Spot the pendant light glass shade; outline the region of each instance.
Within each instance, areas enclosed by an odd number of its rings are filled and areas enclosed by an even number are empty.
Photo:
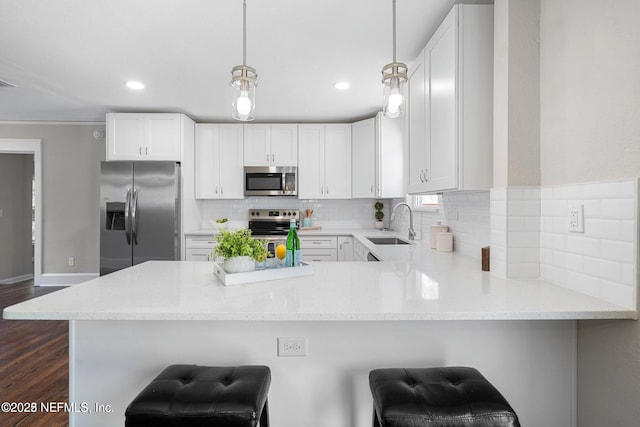
[[[382,70],[383,96],[383,114],[389,118],[397,118],[405,115],[407,94],[406,84],[408,79],[407,76],[407,68],[406,64],[396,61],[396,0],[393,0],[393,62],[384,66]]]
[[[250,121],[254,120],[255,98],[255,93],[257,74],[253,68],[243,65],[232,68],[232,78],[231,85],[234,90],[232,106],[232,117],[237,120],[244,121]]]
[[[243,64],[236,66],[232,69],[232,76],[231,85],[233,89],[232,116],[234,119],[242,121],[252,121],[255,117],[254,113],[255,107],[255,90],[257,83],[257,74],[255,69],[246,65],[246,0],[243,0]]]

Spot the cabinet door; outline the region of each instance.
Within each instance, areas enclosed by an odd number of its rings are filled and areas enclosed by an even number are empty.
[[[338,261],[354,261],[354,254],[353,237],[347,236],[338,236]]]
[[[371,198],[375,197],[375,171],[376,167],[375,144],[376,134],[375,118],[360,121],[352,124],[352,198]]]
[[[298,196],[299,199],[320,199],[324,198],[325,187],[324,174],[324,142],[325,130],[323,125],[299,125],[298,130],[299,134],[298,159],[298,183],[299,187]]]
[[[457,103],[457,59],[457,9],[455,8],[447,16],[427,45],[426,53],[428,57],[425,62],[429,64],[430,103],[428,110],[430,139],[430,166],[427,174],[428,182],[426,186],[427,190],[437,191],[457,188],[458,166],[458,154],[456,109]]]
[[[195,199],[212,199],[219,198],[219,170],[218,166],[219,158],[219,125],[211,124],[196,124],[195,133]]]
[[[244,198],[243,147],[243,125],[235,124],[221,124],[219,135],[219,167],[220,199],[240,199]]]
[[[271,162],[270,145],[270,126],[265,124],[244,124],[244,165],[249,166],[269,166]]]
[[[271,165],[276,166],[297,166],[298,162],[298,138],[297,125],[293,124],[275,124],[271,126]]]
[[[325,126],[325,151],[324,155],[325,163],[325,198],[330,199],[347,199],[351,198],[351,126],[348,124],[329,124]]]
[[[407,191],[410,193],[418,193],[424,191],[426,160],[428,149],[428,145],[426,129],[426,121],[425,103],[428,96],[428,87],[425,83],[425,52],[423,50],[416,59],[409,78],[409,90],[408,121],[409,137]]]
[[[145,143],[142,152],[144,160],[171,161],[181,161],[181,122],[179,114],[144,114],[145,138]]]
[[[406,143],[405,139],[406,129],[406,121],[402,120],[386,118],[381,111],[376,116],[376,174],[376,192],[375,197],[382,198],[403,198],[406,196],[405,183],[405,161],[404,157],[406,149]]]
[[[138,160],[142,154],[144,135],[143,114],[127,114],[109,113],[107,116],[107,145],[106,160]]]

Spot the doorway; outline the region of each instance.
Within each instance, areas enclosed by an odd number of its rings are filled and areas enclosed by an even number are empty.
[[[15,157],[10,157],[10,161],[33,165],[33,172],[24,172],[32,176],[31,185],[24,184],[24,188],[30,187],[32,196],[27,198],[29,207],[24,209],[29,211],[23,214],[31,216],[31,221],[27,221],[29,225],[24,225],[30,229],[20,234],[31,236],[31,250],[33,263],[32,271],[34,283],[37,287],[41,281],[42,272],[41,268],[42,250],[42,198],[41,185],[42,179],[41,140],[27,139],[0,139],[0,155],[7,154],[11,156],[20,155]],[[27,278],[23,268],[21,273],[16,273],[12,270],[6,279],[12,283]],[[4,216],[9,214],[5,207],[0,206],[0,221],[9,218]],[[13,177],[7,186],[6,179],[0,184],[4,188],[9,188],[16,181]],[[28,246],[28,242],[17,243],[13,240],[11,245],[16,245],[16,249],[24,245]],[[19,250],[18,257],[29,256],[21,254],[27,253],[27,249]],[[6,206],[13,202],[1,201]],[[3,256],[2,251],[7,249],[0,248],[0,256]],[[24,181],[28,181],[28,177],[24,177]],[[0,280],[6,277],[0,276]],[[1,270],[0,274],[5,275]],[[8,248],[11,253],[12,248]]]

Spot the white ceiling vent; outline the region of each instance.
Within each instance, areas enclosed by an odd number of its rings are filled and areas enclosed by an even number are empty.
[[[16,87],[15,85],[7,81],[0,79],[0,88],[9,87]]]

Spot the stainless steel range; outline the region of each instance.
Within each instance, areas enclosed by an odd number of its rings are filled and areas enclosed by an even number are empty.
[[[275,247],[280,243],[285,244],[287,235],[290,227],[290,223],[291,219],[296,220],[296,226],[299,227],[300,211],[295,209],[255,209],[249,210],[249,222],[248,227],[252,234],[256,238],[268,240],[268,249],[271,254],[275,254]]]

